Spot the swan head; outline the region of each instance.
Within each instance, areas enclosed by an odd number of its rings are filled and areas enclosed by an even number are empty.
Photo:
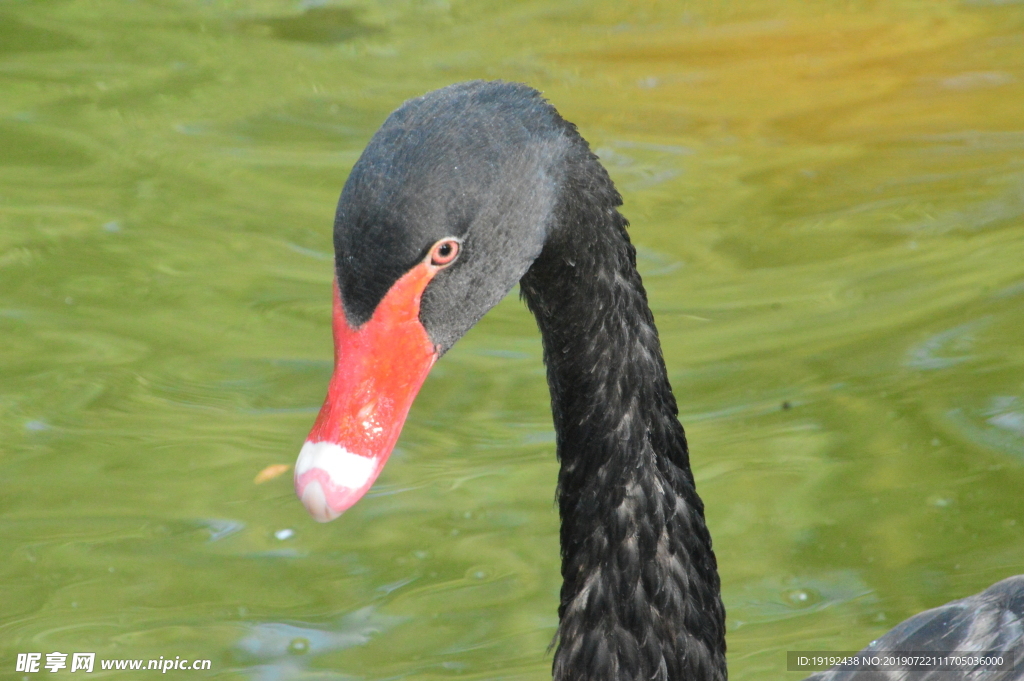
[[[451,86],[408,101],[388,117],[353,168],[341,194],[334,223],[335,273],[333,324],[336,363],[326,399],[295,466],[295,491],[313,517],[322,522],[334,519],[352,505],[372,486],[395,444],[415,396],[435,361],[511,290],[543,250],[563,202],[567,163],[574,148],[589,152],[579,136],[535,90],[519,84],[479,81]]]

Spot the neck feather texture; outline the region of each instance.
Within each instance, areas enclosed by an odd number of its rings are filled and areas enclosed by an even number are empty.
[[[571,170],[556,217],[558,222],[541,255],[520,283],[523,296],[536,317],[542,333],[560,462],[558,497],[561,519],[562,584],[557,645],[553,665],[554,681],[725,681],[725,618],[716,563],[700,497],[696,492],[685,438],[663,360],[658,335],[635,262],[635,251],[626,234],[626,221],[615,208],[622,202],[603,168],[589,152]]]

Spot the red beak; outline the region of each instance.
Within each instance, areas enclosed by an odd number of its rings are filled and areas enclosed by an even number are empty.
[[[367,322],[357,329],[351,328],[345,316],[336,281],[334,286],[333,325],[335,348],[335,365],[326,400],[296,462],[294,479],[296,492],[312,516],[321,523],[332,520],[353,505],[372,486],[396,443],[411,405],[438,354],[419,318],[421,296],[426,286],[440,268],[431,265],[429,257],[409,271],[392,286]]]

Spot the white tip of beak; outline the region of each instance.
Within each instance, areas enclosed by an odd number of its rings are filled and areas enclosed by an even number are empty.
[[[307,441],[300,452],[295,468],[295,488],[298,496],[313,518],[320,522],[327,522],[336,518],[355,503],[371,487],[379,472],[378,463],[375,459],[351,453],[341,446],[330,442],[311,442]]]

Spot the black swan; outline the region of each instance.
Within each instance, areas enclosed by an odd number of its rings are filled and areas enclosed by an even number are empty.
[[[334,227],[336,274],[333,316],[335,367],[327,398],[294,467],[297,494],[317,521],[332,520],[357,501],[374,482],[395,444],[414,397],[434,362],[517,283],[541,330],[560,465],[558,480],[563,581],[553,673],[555,680],[726,680],[725,616],[715,555],[689,463],[687,444],[665,368],[657,332],[612,181],[579,133],[537,91],[520,84],[479,81],[454,85],[406,102],[385,121],[353,168],[340,197]],[[917,615],[871,645],[873,650],[974,650],[1024,653],[1024,575],[1002,581],[981,594]],[[815,675],[816,679],[906,678],[903,672],[877,673],[835,669]],[[953,678],[1024,679],[1024,660],[1017,669],[957,673]]]

